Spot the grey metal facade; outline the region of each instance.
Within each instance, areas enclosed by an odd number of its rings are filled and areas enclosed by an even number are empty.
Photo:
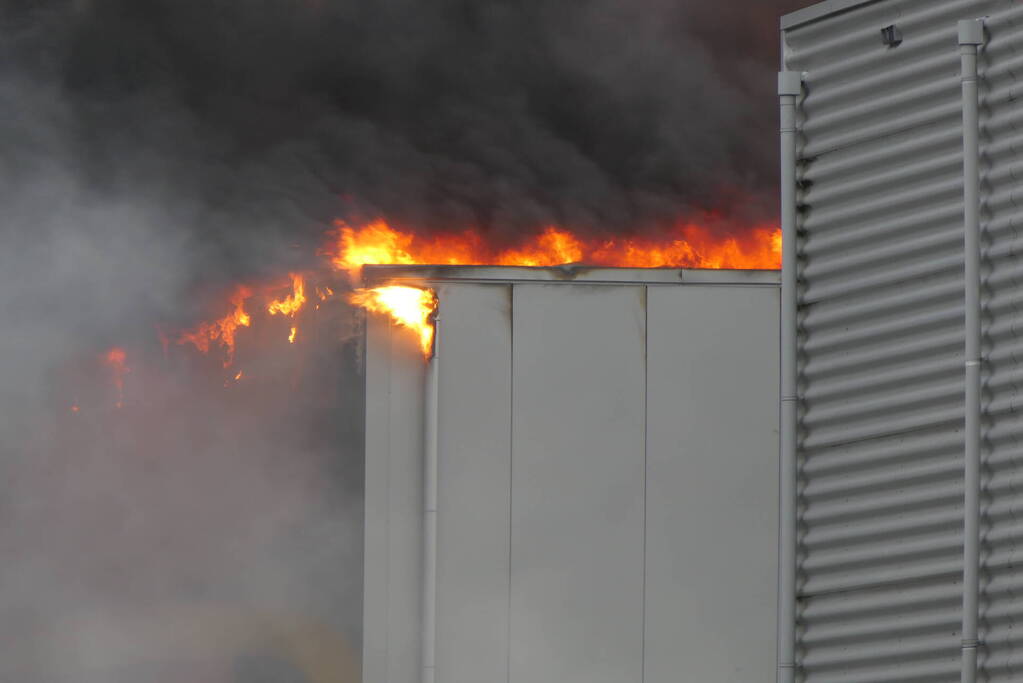
[[[1021,372],[1023,309],[1019,183],[1023,175],[1023,3],[1012,0],[833,0],[782,19],[783,69],[804,73],[798,120],[798,245],[799,407],[798,648],[796,658],[800,680],[849,683],[959,680],[963,558],[964,287],[963,272],[963,132],[957,21],[985,17],[986,43],[980,51],[983,380],[980,681],[1023,680],[1023,603],[1015,599],[1023,589],[1016,547],[1023,542],[1023,424],[1015,411]],[[893,48],[882,43],[881,28],[896,25],[903,41]]]
[[[370,281],[430,286],[439,295],[438,380],[438,480],[435,676],[441,683],[675,683],[679,680],[760,683],[773,670],[776,555],[779,288],[776,272],[440,267],[367,267]],[[367,328],[367,398],[364,683],[412,683],[420,681],[420,649],[424,383],[426,363],[412,334],[373,314]]]

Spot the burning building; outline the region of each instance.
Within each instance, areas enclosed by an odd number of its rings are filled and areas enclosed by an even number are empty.
[[[235,658],[283,657],[312,680],[355,679],[360,638],[366,683],[604,680],[762,680],[774,665],[781,683],[1012,681],[1023,676],[1018,629],[1019,344],[1020,3],[1013,0],[829,0],[782,18],[782,233],[776,227],[768,84],[778,37],[767,23],[787,2],[736,2],[259,2],[49,0],[0,6],[0,202],[3,206],[0,469],[9,485],[1,502],[0,679],[18,681],[134,681],[166,673],[233,682]],[[769,654],[768,596],[778,553],[777,658]],[[780,491],[772,474],[775,441],[780,441]],[[773,274],[785,249],[780,303]],[[772,502],[781,507],[775,547]]]
[[[768,79],[777,49],[772,18],[787,1],[698,3],[463,2],[237,1],[42,0],[0,6],[0,181],[4,330],[0,338],[0,472],[9,485],[0,499],[0,642],[0,680],[115,682],[177,677],[233,682],[286,660],[311,680],[355,678],[362,629],[363,441],[363,307],[414,306],[406,322],[430,333],[432,298],[386,287],[433,288],[444,310],[442,286],[359,281],[361,266],[377,264],[551,268],[575,292],[587,287],[585,268],[662,268],[630,276],[634,294],[683,269],[769,269],[780,264]]]

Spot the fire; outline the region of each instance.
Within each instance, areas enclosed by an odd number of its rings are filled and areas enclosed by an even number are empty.
[[[722,238],[702,226],[688,225],[680,228],[677,236],[667,241],[659,242],[647,239],[632,239],[606,242],[592,252],[593,261],[598,264],[612,262],[619,266],[641,268],[676,267],[695,267],[711,269],[776,269],[780,263],[781,247],[781,231],[771,227],[754,228],[741,238],[734,236]]]
[[[244,301],[252,296],[252,291],[247,287],[239,286],[235,291],[230,300],[234,308],[232,312],[219,320],[201,323],[198,327],[191,331],[184,332],[178,340],[178,344],[192,343],[201,353],[208,353],[213,342],[225,349],[226,356],[223,364],[225,368],[230,366],[233,362],[235,350],[235,338],[238,327],[249,327],[251,323],[251,317],[244,309]]]
[[[241,380],[243,376],[243,371],[238,371],[233,377],[233,382],[237,382]],[[232,378],[228,378],[224,380],[223,385],[226,388],[230,386],[232,382]]]
[[[357,229],[338,221],[332,265],[337,269],[348,271],[353,277],[358,275],[362,265],[383,264],[546,266],[579,263],[597,266],[643,268],[778,269],[781,261],[781,232],[776,226],[764,225],[745,230],[740,234],[723,234],[696,223],[681,224],[655,237],[597,239],[585,238],[565,229],[549,227],[515,247],[498,249],[487,246],[479,232],[469,231],[424,237],[392,228],[385,221],[377,221]]]
[[[338,236],[340,249],[333,259],[334,266],[338,269],[344,269],[356,274],[363,264],[415,264],[415,260],[407,250],[412,244],[413,238],[410,234],[395,232],[383,220],[366,225],[357,231],[341,221],[335,223],[339,229]]]
[[[130,370],[126,363],[127,354],[123,348],[117,347],[113,347],[104,354],[104,362],[111,370],[113,380],[117,393],[117,399],[114,407],[121,408],[124,404],[124,377]],[[72,412],[78,412],[77,404],[72,407]]]
[[[304,280],[302,276],[298,274],[293,273],[289,274],[292,284],[292,293],[282,300],[274,300],[267,307],[268,314],[275,315],[279,314],[294,317],[302,307],[306,300],[304,289]]]
[[[512,243],[494,244],[480,230],[427,234],[420,234],[395,228],[382,219],[356,226],[337,220],[327,251],[331,270],[348,272],[350,283],[339,283],[330,272],[290,273],[290,293],[280,298],[273,287],[261,288],[255,310],[289,319],[288,343],[296,344],[300,313],[311,299],[310,312],[320,310],[320,304],[334,299],[336,287],[358,282],[363,264],[446,265],[483,265],[542,267],[576,263],[604,267],[653,268],[778,269],[781,261],[781,231],[770,223],[729,231],[720,217],[707,212],[702,221],[681,222],[671,227],[629,236],[597,237],[550,225]],[[431,353],[434,332],[432,318],[438,302],[432,291],[415,287],[387,286],[373,289],[358,289],[346,296],[348,301],[367,310],[389,314],[398,324],[416,330],[425,353]],[[178,344],[191,344],[203,354],[215,346],[225,350],[224,368],[234,363],[237,329],[254,324],[244,305],[255,295],[249,287],[238,287],[231,298],[231,311],[223,317],[180,334]]]
[[[429,357],[432,351],[434,332],[433,316],[438,304],[435,293],[431,290],[405,286],[390,285],[369,289],[357,289],[349,295],[349,302],[369,311],[388,314],[394,322],[401,326],[409,328],[417,333],[423,353]]]
[[[520,249],[515,249],[502,252],[498,255],[496,261],[497,265],[518,266],[550,266],[581,262],[585,259],[585,251],[583,243],[570,232],[549,227],[532,242]]]
[[[306,301],[304,281],[303,277],[298,274],[292,273],[289,274],[292,284],[292,293],[282,300],[277,300],[271,301],[267,308],[268,314],[273,315],[281,314],[294,318]],[[289,343],[294,343],[297,333],[297,326],[293,324],[290,328],[290,333],[288,339]]]
[[[334,296],[334,292],[332,288],[328,286],[318,286],[314,289],[321,303]],[[320,303],[315,303],[315,310],[320,310]]]

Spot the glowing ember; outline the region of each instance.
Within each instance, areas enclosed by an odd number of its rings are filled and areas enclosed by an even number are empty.
[[[232,377],[234,378],[229,377],[224,380],[223,385],[226,388],[230,386],[232,382],[238,382],[243,376],[243,371],[239,371]]]
[[[291,326],[289,335],[288,339],[289,343],[294,343],[297,333],[297,326]]]
[[[104,362],[111,369],[113,380],[117,393],[116,408],[122,408],[124,404],[124,377],[130,370],[126,364],[126,353],[124,349],[119,347],[113,347],[104,354]],[[77,405],[72,407],[72,412],[78,412]]]
[[[549,227],[516,247],[499,250],[487,246],[479,233],[472,231],[423,237],[394,229],[381,220],[356,229],[342,222],[337,223],[336,242],[332,265],[356,277],[363,264],[399,264],[552,266],[573,263],[583,263],[596,266],[646,268],[664,267],[685,268],[778,269],[781,261],[781,232],[776,226],[764,225],[733,234],[723,234],[698,224],[682,224],[655,237],[609,239],[605,240],[588,239],[564,229]]]
[[[235,350],[235,337],[238,327],[247,327],[251,325],[251,318],[244,308],[244,301],[252,296],[251,290],[243,286],[239,286],[231,298],[231,302],[234,307],[233,311],[221,319],[211,322],[204,322],[193,330],[183,333],[178,340],[179,344],[192,343],[201,353],[208,353],[213,342],[225,349],[226,355],[223,365],[227,368],[233,362]]]
[[[384,286],[371,289],[359,289],[349,295],[350,302],[369,311],[388,314],[396,324],[411,329],[417,333],[424,354],[429,356],[432,351],[434,328],[432,317],[437,305],[437,299],[433,290],[404,286]]]

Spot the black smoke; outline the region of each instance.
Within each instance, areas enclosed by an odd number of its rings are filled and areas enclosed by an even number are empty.
[[[717,209],[744,219],[774,215],[773,75],[777,59],[777,15],[800,2],[670,2],[666,0],[564,3],[536,0],[501,2],[387,0],[332,2],[328,0],[184,1],[81,0],[31,4],[7,12],[8,59],[20,73],[58,89],[68,106],[79,173],[100,191],[136,184],[184,186],[204,211],[191,222],[202,237],[233,257],[238,247],[225,223],[252,223],[251,232],[280,243],[317,235],[326,220],[345,213],[378,214],[418,229],[475,227],[487,230],[523,230],[550,223],[613,231],[633,231],[675,219],[695,209]]]
[[[201,357],[174,343],[173,332],[224,312],[227,291],[237,282],[263,283],[321,264],[317,251],[332,221],[380,218],[420,231],[479,228],[498,241],[553,223],[604,235],[643,232],[710,209],[732,227],[774,218],[777,16],[804,3],[799,0],[585,0],[581,2],[465,0],[10,0],[0,4],[0,471],[0,641],[6,644],[0,679],[23,681],[137,680],[141,674],[106,644],[153,623],[218,624],[237,613],[301,614],[336,631],[358,649],[361,506],[361,374],[344,322],[310,331],[301,356],[267,342],[272,351],[240,353],[236,365],[255,376],[243,392],[224,387],[219,359]],[[116,410],[101,352],[115,344],[128,350],[124,408]],[[171,648],[143,658],[152,667],[176,656]],[[192,677],[218,680],[204,660]],[[243,652],[257,662],[281,653]],[[165,353],[159,335],[172,335]]]

